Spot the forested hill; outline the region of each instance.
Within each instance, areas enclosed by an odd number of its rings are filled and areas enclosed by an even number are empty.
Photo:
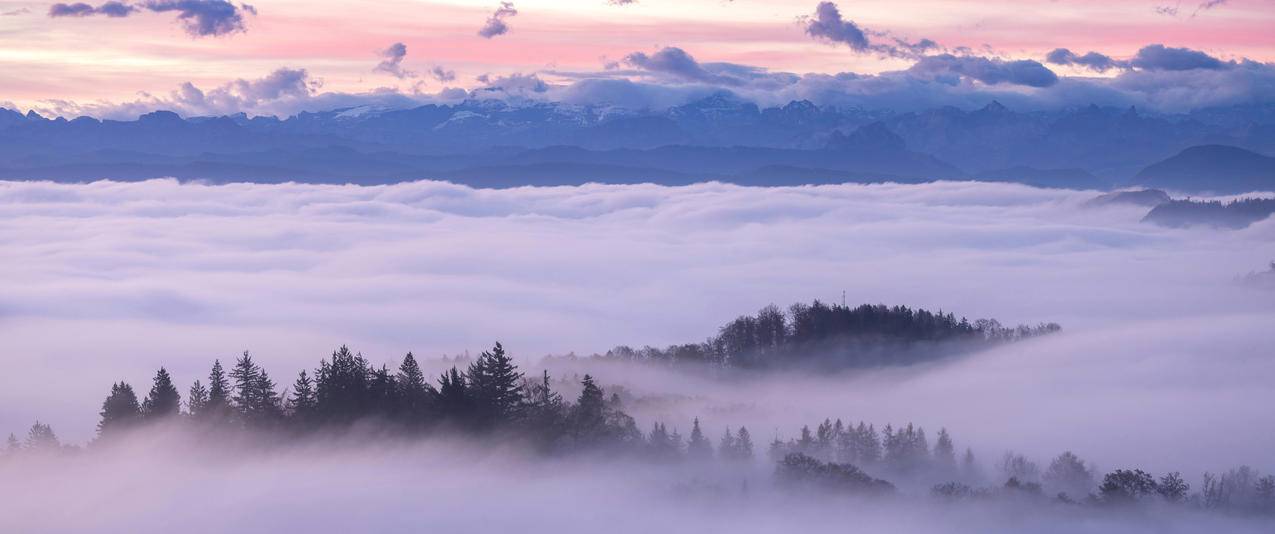
[[[774,305],[765,306],[755,315],[743,315],[720,327],[716,335],[703,342],[674,345],[661,349],[648,346],[640,349],[620,345],[600,357],[609,359],[677,363],[701,363],[737,368],[832,367],[864,367],[911,364],[1059,331],[1061,327],[1054,323],[1005,327],[994,319],[981,319],[971,322],[952,314],[908,307],[864,304],[856,307],[824,303],[816,299],[812,304],[797,303],[784,312]]]

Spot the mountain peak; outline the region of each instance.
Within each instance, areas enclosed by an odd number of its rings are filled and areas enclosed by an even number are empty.
[[[898,135],[892,131],[882,122],[876,121],[859,127],[848,135],[844,135],[839,131],[834,131],[825,147],[832,150],[855,150],[897,152],[906,150],[906,142]]]
[[[997,100],[993,100],[980,111],[991,113],[1004,113],[1009,112],[1009,109]]]

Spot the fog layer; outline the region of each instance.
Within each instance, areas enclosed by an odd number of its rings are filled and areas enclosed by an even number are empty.
[[[1066,333],[936,366],[815,380],[782,376],[737,387],[639,369],[600,370],[604,383],[625,384],[641,394],[673,394],[703,399],[644,414],[683,426],[697,414],[714,426],[751,424],[760,440],[830,417],[943,426],[980,451],[1007,447],[1051,455],[1059,443],[1110,466],[1127,458],[1180,469],[1213,468],[1213,458],[1261,464],[1275,444],[1269,407],[1275,378],[1268,338],[1275,307],[1269,294],[1235,280],[1275,256],[1275,221],[1263,221],[1243,230],[1166,229],[1138,222],[1147,209],[1134,206],[1083,207],[1096,193],[977,183],[851,185],[765,189],[709,184],[675,188],[639,185],[479,190],[431,181],[379,187],[247,184],[218,186],[154,181],[76,185],[0,182],[0,281],[0,337],[8,343],[0,362],[0,430],[19,432],[36,419],[52,423],[64,439],[81,442],[91,437],[97,408],[114,380],[142,383],[163,364],[184,388],[218,357],[225,361],[247,348],[279,378],[313,366],[336,346],[348,343],[376,362],[395,360],[410,350],[423,357],[482,349],[498,339],[528,364],[547,353],[604,351],[615,344],[656,345],[702,340],[725,321],[763,306],[821,299],[911,305],[1015,323],[1059,322]],[[734,414],[721,406],[753,405]]]

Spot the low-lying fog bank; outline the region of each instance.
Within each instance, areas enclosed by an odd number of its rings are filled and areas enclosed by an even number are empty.
[[[863,528],[899,531],[1259,531],[1251,520],[1182,509],[1120,512],[1044,504],[1022,507],[983,502],[952,507],[921,493],[867,503],[825,496],[800,498],[770,488],[774,464],[759,459],[772,438],[792,439],[827,419],[924,427],[931,439],[944,427],[990,471],[1007,450],[1023,454],[1043,467],[1060,452],[1071,450],[1103,472],[1124,468],[1182,472],[1191,481],[1244,464],[1275,473],[1275,360],[1268,331],[1275,322],[1275,292],[1255,280],[1275,256],[1275,219],[1237,230],[1169,229],[1139,222],[1148,208],[1130,205],[1087,206],[1096,193],[988,183],[879,184],[764,189],[711,184],[672,188],[644,185],[478,190],[430,181],[379,187],[244,184],[221,186],[153,182],[70,184],[0,182],[0,281],[0,340],[0,434],[23,434],[35,419],[52,425],[64,441],[82,444],[92,439],[103,397],[122,379],[144,392],[157,367],[167,367],[183,396],[193,380],[206,378],[214,357],[228,364],[247,348],[282,388],[344,343],[391,367],[412,350],[431,379],[457,362],[436,360],[504,343],[531,377],[546,367],[568,397],[585,372],[619,397],[644,433],[658,420],[685,436],[697,417],[714,443],[726,428],[749,427],[760,456],[745,494],[734,481],[687,499],[679,488],[701,488],[685,468],[655,467],[629,459],[537,458],[440,441],[306,445],[226,459],[181,453],[199,446],[173,436],[67,459],[9,462],[0,468],[0,502],[27,512],[0,514],[0,531],[77,531],[95,525],[106,531],[347,529],[471,531],[476,520],[494,529],[643,531],[659,528],[766,532]],[[615,345],[660,346],[706,339],[727,321],[768,304],[842,300],[899,304],[1012,323],[1059,322],[1063,332],[941,361],[905,367],[816,374],[785,371],[722,373],[547,355],[602,353]]]
[[[260,449],[248,445],[214,447],[181,433],[159,430],[113,446],[70,457],[32,458],[20,463],[0,462],[0,531],[9,532],[467,532],[650,532],[654,531],[805,532],[875,531],[914,533],[937,532],[1079,532],[1162,533],[1211,531],[1243,533],[1269,532],[1272,517],[1210,510],[1191,504],[1171,504],[1150,500],[1138,505],[1062,503],[1044,496],[1000,490],[985,497],[951,501],[922,492],[872,496],[850,494],[819,486],[795,487],[775,482],[771,463],[727,468],[713,463],[664,465],[622,456],[547,458],[529,456],[514,447],[492,447],[465,441],[430,440],[405,442],[383,436],[374,442],[316,439],[283,447]]]

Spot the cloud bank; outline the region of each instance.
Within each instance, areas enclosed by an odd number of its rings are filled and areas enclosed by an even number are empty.
[[[738,417],[767,429],[842,414],[878,421],[910,419],[960,428],[971,442],[1030,450],[1076,427],[1115,432],[1119,426],[1173,412],[1176,424],[1146,425],[1146,440],[1181,430],[1181,406],[1162,396],[1175,389],[1197,406],[1225,413],[1188,423],[1213,425],[1206,441],[1240,458],[1275,439],[1232,440],[1254,407],[1273,399],[1258,385],[1275,377],[1262,351],[1263,328],[1273,312],[1270,295],[1233,283],[1235,277],[1267,264],[1275,220],[1239,231],[1171,230],[1139,223],[1145,208],[1083,209],[1094,193],[1039,189],[1009,184],[853,185],[764,189],[711,184],[672,188],[644,185],[477,190],[445,183],[421,182],[378,187],[240,184],[221,186],[153,182],[76,184],[0,183],[0,246],[10,253],[0,272],[11,283],[0,298],[0,334],[9,343],[4,362],[27,371],[0,376],[0,429],[20,431],[37,418],[50,422],[68,439],[85,439],[107,385],[124,377],[139,384],[163,364],[185,385],[212,361],[250,349],[276,375],[312,367],[336,346],[347,342],[380,363],[413,351],[421,358],[477,350],[499,339],[525,362],[548,353],[604,351],[615,345],[663,345],[702,339],[727,320],[763,306],[815,299],[897,303],[1016,323],[1059,322],[1065,336],[981,357],[961,366],[907,378],[892,390],[813,384],[787,400],[765,383],[745,391],[806,408],[771,412],[766,402]],[[1093,405],[1065,401],[1076,392],[1049,384],[1083,383],[1103,376],[1093,396],[1138,398],[1093,418]],[[1012,438],[977,421],[990,409],[1015,422],[1035,409],[1050,416],[1015,423],[1022,433]],[[670,392],[703,396],[722,408],[747,402],[742,393],[701,386]],[[1209,455],[1185,445],[1165,450],[1164,463],[1197,464]],[[1147,440],[1088,452],[1107,463]],[[631,387],[656,392],[680,381],[649,380]],[[955,389],[980,383],[993,392],[967,398]],[[635,380],[638,374],[598,371],[610,381]],[[876,394],[899,402],[871,402]],[[723,416],[715,424],[741,424]]]

